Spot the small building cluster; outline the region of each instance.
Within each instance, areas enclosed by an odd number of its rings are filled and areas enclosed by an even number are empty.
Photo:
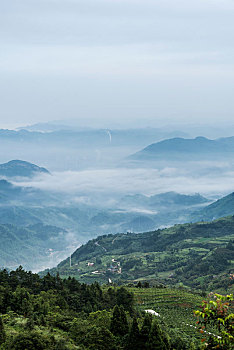
[[[122,268],[120,266],[120,262],[119,262],[114,259],[112,259],[112,262],[109,268],[108,267],[108,271],[112,272],[113,273],[117,273],[121,274],[122,272]]]

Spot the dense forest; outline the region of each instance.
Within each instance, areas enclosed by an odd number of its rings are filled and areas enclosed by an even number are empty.
[[[165,288],[151,288],[147,285],[138,284],[137,288],[109,286],[101,286],[97,283],[89,285],[80,283],[74,278],[61,279],[59,275],[55,276],[48,274],[42,278],[37,274],[24,271],[21,266],[17,270],[9,272],[5,270],[0,271],[0,349],[18,349],[27,350],[54,349],[67,350],[71,349],[90,350],[145,350],[162,349],[166,350],[193,349],[202,349],[200,331],[204,332],[205,325],[198,320],[195,324],[196,318],[192,311],[192,307],[197,307],[197,302],[201,302],[200,297],[180,290],[178,295],[176,291],[169,291]],[[160,315],[152,310],[144,309],[153,303],[169,294],[171,298],[179,296],[179,303],[170,304],[173,300],[162,302],[164,315]],[[232,338],[233,328],[230,332],[230,324],[233,325],[233,316],[225,313],[225,320],[228,316],[228,325],[227,332]],[[176,323],[166,317],[167,311],[177,311]],[[194,319],[193,324],[188,325],[186,330],[187,317],[190,312]],[[224,347],[219,343],[220,349],[231,349],[232,339]],[[212,331],[222,332],[216,325],[213,317]],[[202,312],[208,308],[197,310],[197,317],[202,317]],[[210,336],[207,344],[214,344],[214,337]],[[197,323],[202,325],[199,333],[199,326],[193,326]],[[206,315],[205,321],[211,316]]]
[[[183,349],[190,349],[190,344],[177,334],[176,329],[170,334],[165,325],[161,326],[155,317],[147,313],[143,313],[137,310],[133,294],[129,289],[122,287],[101,287],[96,283],[89,285],[80,283],[73,278],[61,279],[58,275],[54,277],[48,274],[42,278],[35,274],[25,271],[20,267],[15,271],[9,273],[5,270],[0,271],[0,337],[1,349],[64,349],[111,349],[180,349],[176,343],[183,344]]]

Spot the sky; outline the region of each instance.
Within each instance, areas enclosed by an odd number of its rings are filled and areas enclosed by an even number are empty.
[[[156,126],[162,122],[184,123],[219,123],[234,121],[233,104],[234,78],[234,0],[228,0],[88,0],[2,0],[0,6],[0,127],[12,127],[28,124],[58,120],[67,122],[74,121],[81,126],[122,127]]]

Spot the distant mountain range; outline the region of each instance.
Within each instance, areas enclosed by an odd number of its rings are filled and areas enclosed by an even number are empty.
[[[15,130],[0,129],[0,138],[1,142],[8,141],[16,141],[22,143],[34,143],[38,142],[42,144],[51,143],[64,146],[64,147],[86,145],[87,147],[95,145],[96,146],[109,146],[110,142],[114,146],[122,146],[132,144],[145,144],[162,139],[174,137],[188,137],[186,133],[179,131],[167,131],[159,129],[154,129],[150,128],[140,129],[113,130],[109,129],[80,129],[57,127],[53,128],[53,126],[49,127],[47,131],[45,128],[44,123],[42,129],[48,132],[40,131],[40,125],[38,128],[34,128]]]
[[[164,166],[168,166],[168,162],[181,162],[206,160],[212,162],[218,160],[229,159],[233,157],[234,153],[234,137],[223,138],[212,140],[202,137],[198,137],[194,139],[190,139],[188,134],[178,131],[168,131],[161,129],[152,129],[148,128],[142,129],[113,130],[107,129],[69,129],[61,130],[58,126],[48,125],[48,131],[46,125],[39,125],[29,131],[24,129],[20,130],[0,130],[0,139],[2,150],[1,160],[5,161],[5,154],[12,158],[25,159],[32,161],[36,159],[41,163],[53,170],[78,170],[93,167],[128,167],[136,163],[141,167],[144,161],[151,163],[164,162]],[[42,127],[44,131],[40,131],[40,126]],[[209,173],[213,170],[208,169]]]
[[[0,161],[2,162],[6,161],[6,157],[13,159],[26,159],[33,162],[34,159],[48,167],[53,171],[64,170],[78,170],[86,168],[118,165],[120,161],[140,148],[146,147],[150,143],[173,137],[188,137],[188,134],[178,131],[170,131],[150,128],[140,129],[113,130],[109,129],[79,129],[67,127],[61,125],[41,124],[27,130],[23,129],[19,130],[10,130],[0,129],[1,156]]]
[[[170,192],[163,193],[151,196],[147,196],[139,194],[133,195],[127,195],[123,197],[120,201],[120,205],[130,205],[134,207],[136,205],[144,207],[158,208],[162,209],[163,207],[167,208],[173,206],[174,208],[183,207],[194,206],[206,203],[210,200],[207,199],[199,194],[189,195],[180,194],[172,191]]]
[[[20,160],[12,160],[8,162],[3,164],[0,164],[0,176],[9,177],[32,177],[39,174],[49,174],[48,170],[44,168],[28,162]]]
[[[142,209],[134,209],[132,203],[134,203],[134,196],[126,196],[126,209],[104,209],[92,207],[81,203],[67,204],[63,197],[55,193],[45,192],[36,188],[17,186],[6,180],[0,180],[0,225],[11,225],[8,239],[9,245],[11,238],[14,246],[14,261],[24,264],[30,269],[35,267],[35,262],[29,260],[22,258],[21,251],[23,251],[22,244],[26,242],[21,240],[21,236],[16,239],[11,234],[12,227],[16,225],[19,235],[22,229],[27,229],[33,225],[50,226],[60,227],[62,232],[67,232],[68,240],[64,240],[54,235],[57,250],[66,254],[76,247],[80,244],[99,234],[131,231],[140,232],[153,229],[162,225],[177,223],[181,222],[178,206],[184,212],[190,208],[189,212],[198,205],[205,205],[206,199],[199,195],[189,196],[172,193],[163,194],[151,197],[139,196],[143,201],[134,204],[137,206],[141,205]],[[30,229],[27,244],[32,249],[36,248],[39,243]],[[47,238],[44,242],[45,246],[49,247],[51,242]],[[59,261],[56,259],[62,255],[54,255],[54,265]],[[42,260],[38,258],[37,266],[42,265]],[[1,263],[7,264],[7,259]],[[122,205],[123,207],[124,198],[122,198]],[[181,205],[184,200],[185,206]],[[0,232],[0,243],[1,241],[1,230]],[[149,203],[146,206],[146,199]]]
[[[82,203],[73,202],[63,194],[52,193],[31,187],[24,187],[15,185],[8,180],[2,179],[0,183],[0,225],[8,225],[11,231],[11,225],[17,227],[17,232],[35,225],[58,227],[53,237],[56,249],[61,252],[70,252],[82,243],[101,234],[114,234],[120,232],[144,232],[187,222],[207,221],[234,214],[234,193],[226,196],[211,204],[209,200],[199,194],[187,195],[174,192],[163,193],[151,196],[146,196],[141,194],[124,196],[111,207],[96,207]],[[9,179],[14,178],[16,173],[19,174],[18,169],[19,164],[26,168],[24,175],[30,176],[42,172],[48,174],[47,170],[30,163],[19,161],[13,161],[3,165],[10,171]],[[25,261],[20,254],[22,242],[20,237],[16,240],[9,232],[9,238],[14,246],[14,253],[15,261]],[[34,249],[40,243],[30,228],[30,235],[26,244]],[[63,240],[56,236],[60,229],[69,240]],[[49,235],[44,242],[46,247],[50,247]],[[31,262],[27,261],[27,266],[29,267]],[[58,262],[55,258],[54,265]],[[0,243],[1,241],[1,230],[0,232]],[[32,266],[36,266],[33,261]]]
[[[196,160],[207,159],[212,160],[216,157],[217,158],[225,156],[229,157],[233,156],[234,152],[234,137],[224,138],[219,139],[215,140],[211,140],[204,137],[196,137],[195,139],[175,138],[164,140],[150,145],[138,152],[130,156],[129,159],[136,160],[163,160],[167,159],[174,160],[183,160],[187,159],[192,160]]]
[[[10,211],[10,208],[18,206],[20,210],[25,207],[31,209],[35,207],[41,207],[46,206],[45,207],[60,203],[63,197],[63,196],[59,194],[41,190],[34,187],[24,186],[17,185],[17,181],[13,183],[8,180],[0,179],[0,213],[5,205]]]
[[[56,206],[56,200],[59,204],[59,200],[55,198],[48,199],[48,205],[46,205],[46,195],[38,191],[38,196],[44,204],[43,206],[37,204],[37,192],[29,192],[34,189],[28,189],[29,193],[22,188],[13,186],[8,182],[3,179],[0,183],[0,223],[3,225],[16,225],[19,235],[22,229],[36,225],[41,225],[43,231],[45,225],[61,227],[61,229],[56,229],[53,239],[56,246],[56,251],[61,255],[54,255],[52,260],[45,260],[54,262],[54,266],[58,261],[58,258],[65,255],[80,244],[100,234],[105,234],[130,231],[139,232],[149,231],[161,226],[172,225],[175,223],[192,222],[216,218],[227,215],[234,214],[234,195],[232,194],[217,201],[210,205],[204,206],[207,202],[205,198],[199,195],[189,196],[172,193],[162,194],[150,197],[143,196],[143,199],[148,198],[151,205],[152,197],[154,200],[152,210],[114,210],[102,210],[83,205],[76,205]],[[31,236],[28,236],[28,242],[21,241],[22,237],[16,239],[10,234],[8,239],[9,243],[14,245],[14,257],[15,261],[26,265],[31,269],[35,267],[35,262],[23,259],[21,253],[22,249],[21,246],[24,242],[34,250],[38,245],[38,239],[29,229]],[[48,230],[48,238],[44,239],[44,247],[55,249],[49,240],[50,234]],[[131,200],[127,203],[130,207],[135,196],[125,196]],[[60,236],[59,230],[66,232],[65,236]],[[42,266],[42,258],[38,260],[38,267]],[[201,205],[205,207],[199,209],[196,207]],[[7,265],[7,259],[2,262]],[[20,202],[17,206],[16,199]],[[15,229],[10,227],[10,232]],[[0,231],[0,243],[1,241],[1,229]],[[59,234],[56,239],[56,232]],[[186,202],[187,206],[183,206]],[[66,235],[67,239],[63,239]],[[12,236],[12,244],[10,242]]]

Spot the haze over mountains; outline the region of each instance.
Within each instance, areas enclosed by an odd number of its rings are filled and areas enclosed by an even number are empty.
[[[234,142],[232,137],[212,140],[203,137],[199,137],[192,139],[188,133],[177,130],[144,128],[146,129],[98,129],[67,127],[62,125],[40,124],[31,128],[18,130],[0,130],[0,139],[2,150],[2,156],[1,161],[6,162],[13,159],[20,159],[27,160],[33,163],[42,164],[51,171],[74,170],[78,170],[90,168],[95,168],[112,167],[122,163],[123,159],[132,155],[131,159],[161,160],[162,156],[158,155],[162,153],[166,161],[173,160],[177,160],[182,161],[188,159],[188,153],[192,152],[195,160],[207,160],[214,161],[221,157],[229,158],[234,149]],[[128,162],[124,162],[124,166],[128,166]]]
[[[195,161],[200,160],[218,160],[223,158],[229,158],[233,156],[234,150],[234,137],[224,138],[219,139],[215,140],[211,140],[201,136],[194,139],[175,138],[164,140],[160,142],[152,144],[148,146],[142,150],[131,156],[130,155],[130,159],[148,161],[169,160],[180,161],[191,160]]]
[[[41,174],[49,174],[49,172],[47,169],[43,168],[31,163],[20,160],[13,160],[4,164],[0,164],[0,176],[11,177],[32,177]]]
[[[1,246],[4,251],[0,260],[1,266],[15,267],[20,263],[27,268],[34,269],[53,266],[77,247],[88,239],[103,233],[133,231],[138,232],[156,228],[163,224],[165,225],[180,221],[177,216],[182,207],[184,213],[189,212],[194,208],[207,202],[207,200],[199,195],[189,196],[172,193],[149,197],[141,195],[135,196],[127,196],[123,198],[111,208],[96,207],[83,203],[69,202],[65,196],[58,193],[44,191],[31,187],[18,186],[6,180],[0,180],[0,221],[2,225],[2,234],[0,238]],[[5,252],[13,252],[10,260]],[[11,231],[6,241],[6,232]],[[138,197],[138,202],[133,198]],[[26,237],[23,232],[28,232]],[[43,231],[43,238],[40,236]],[[40,227],[39,235],[37,232]]]
[[[230,137],[234,135],[234,124],[231,122],[211,123],[195,123],[190,121],[189,123],[176,121],[176,123],[171,120],[166,121],[165,118],[157,118],[157,120],[154,119],[150,120],[145,119],[143,125],[136,122],[133,129],[137,129],[139,133],[146,129],[154,130],[164,136],[163,138],[181,137],[190,138],[194,138],[200,135],[210,139],[215,139],[223,137]],[[33,124],[19,127],[14,130],[22,130],[42,132],[48,132],[65,130],[80,131],[84,131],[97,129],[108,130],[132,130],[133,123],[126,124],[126,119],[123,124],[117,126],[113,123],[102,123],[98,122],[98,128],[95,124],[93,119],[89,124],[86,120],[79,119],[78,123],[76,119],[67,119],[65,120],[60,120]]]
[[[78,246],[91,238],[104,233],[111,233],[132,231],[137,232],[152,230],[162,226],[166,226],[189,221],[197,221],[197,219],[203,219],[202,214],[204,209],[204,220],[210,207],[205,204],[209,201],[198,194],[192,195],[184,195],[171,192],[152,196],[136,195],[128,195],[124,197],[111,209],[96,207],[81,203],[77,204],[62,202],[66,199],[58,193],[43,192],[37,189],[15,186],[5,180],[0,180],[0,189],[1,202],[0,213],[0,220],[2,224],[2,232],[8,232],[10,226],[11,233],[6,242],[5,234],[1,234],[2,250],[11,251],[14,246],[14,253],[9,260],[6,254],[2,254],[0,264],[4,266],[14,267],[20,263],[28,268],[36,270],[48,267],[52,267],[71,252]],[[224,216],[232,211],[233,203],[224,199],[218,201],[224,203],[222,212],[212,213],[214,217]],[[27,241],[21,232],[27,229]],[[34,231],[40,227],[39,235]],[[40,232],[44,232],[42,240]],[[54,238],[50,235],[55,231]],[[199,210],[201,206],[205,207]],[[29,246],[31,251],[29,255]]]
[[[43,164],[51,170],[80,170],[86,168],[103,167],[116,165],[124,157],[136,151],[141,147],[146,147],[149,143],[169,137],[182,136],[188,136],[184,133],[179,131],[166,131],[158,129],[152,129],[148,128],[142,129],[113,130],[107,129],[74,128],[70,127],[65,128],[57,127],[45,131],[41,131],[39,126],[35,131],[29,131],[25,129],[19,130],[0,130],[0,140],[3,153],[2,157],[2,161],[6,161],[10,159],[26,159],[33,163],[36,159],[38,163]]]
[[[0,164],[0,225],[12,225],[12,234],[6,242],[3,234],[4,250],[14,248],[14,253],[10,261],[3,255],[0,265],[12,267],[20,263],[35,270],[54,266],[78,247],[98,235],[122,232],[144,232],[187,222],[195,222],[199,220],[210,220],[233,214],[233,206],[232,196],[221,198],[234,190],[234,165],[232,161],[234,150],[234,142],[232,137],[212,140],[202,137],[190,139],[183,132],[152,129],[103,130],[66,128],[51,127],[46,124],[18,131],[10,130],[0,130],[0,139],[3,149],[1,160],[6,163]],[[19,240],[14,238],[23,230],[27,233],[27,242],[19,236]],[[31,249],[30,257],[34,254],[35,259],[27,258],[27,246]],[[46,232],[42,242],[39,234],[44,230]],[[4,226],[1,232],[8,232],[8,226]],[[34,249],[38,245],[40,249]]]

